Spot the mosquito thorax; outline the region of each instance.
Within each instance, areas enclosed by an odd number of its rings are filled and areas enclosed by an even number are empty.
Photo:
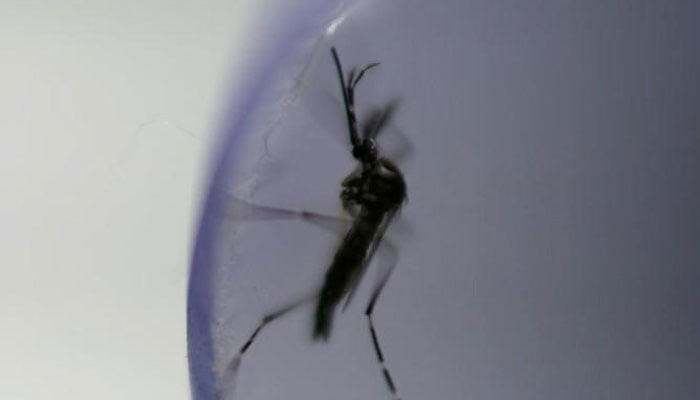
[[[352,154],[354,158],[363,163],[371,163],[377,159],[378,153],[376,142],[370,138],[366,138],[358,145],[353,147]]]

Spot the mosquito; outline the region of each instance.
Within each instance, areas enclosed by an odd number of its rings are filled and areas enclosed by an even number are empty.
[[[400,170],[393,161],[379,155],[376,138],[392,117],[396,109],[395,102],[371,112],[359,129],[355,110],[355,89],[368,71],[378,66],[377,62],[366,65],[358,71],[354,68],[345,76],[337,50],[333,47],[331,51],[339,79],[352,154],[358,165],[341,183],[340,199],[343,208],[350,217],[350,226],[343,238],[328,268],[320,289],[311,296],[292,303],[264,316],[261,321],[237,353],[230,365],[231,379],[235,379],[243,357],[265,326],[305,303],[315,301],[312,335],[314,340],[325,341],[330,337],[336,308],[345,299],[343,308],[347,306],[381,243],[387,229],[407,198],[406,183]],[[373,312],[378,299],[387,282],[396,263],[395,259],[389,262],[386,270],[381,273],[372,291],[365,312],[368,321],[373,350],[379,363],[386,386],[394,399],[400,399],[397,388],[386,364],[377,333],[374,326]],[[297,218],[327,228],[329,223],[337,222],[338,218],[304,211],[300,212],[276,208],[249,205],[267,214],[267,218]],[[392,246],[384,241],[384,245]]]

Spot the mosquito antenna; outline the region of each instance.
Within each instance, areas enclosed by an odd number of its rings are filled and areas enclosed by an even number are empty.
[[[352,92],[354,88],[354,87],[353,83],[356,71],[356,68],[351,68],[351,69],[348,74],[347,79],[346,85],[348,92]]]
[[[356,71],[354,67],[350,72],[348,76],[347,89],[348,93],[349,103],[354,106],[354,91],[356,86],[362,78],[367,70],[368,70],[380,64],[378,63],[372,63],[363,68],[357,76],[355,76]]]
[[[357,126],[356,119],[353,108],[353,99],[351,98],[351,94],[345,84],[344,75],[340,61],[335,47],[331,47],[331,51],[337,70],[341,86],[348,125],[350,140],[353,147],[356,147],[360,145],[360,140],[357,131]]]
[[[354,89],[356,85],[357,85],[364,75],[366,71],[379,65],[381,64],[379,62],[375,62],[368,65],[363,68],[357,76],[350,86]]]
[[[346,88],[348,96],[348,101],[351,107],[352,107],[352,111],[354,112],[354,87],[353,82],[355,78],[356,68],[352,68],[348,74],[346,85]]]

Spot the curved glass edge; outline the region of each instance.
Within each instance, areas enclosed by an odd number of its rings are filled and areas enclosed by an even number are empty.
[[[265,38],[256,49],[255,59],[248,65],[244,88],[237,93],[237,105],[227,110],[211,159],[209,185],[206,191],[191,261],[187,298],[187,338],[190,381],[192,398],[196,400],[219,399],[220,391],[217,373],[213,367],[215,360],[215,342],[211,330],[215,322],[212,283],[214,263],[214,244],[216,240],[216,228],[224,200],[219,188],[228,176],[235,147],[252,125],[251,117],[263,99],[262,93],[273,83],[284,65],[288,65],[290,57],[299,58],[295,52],[305,48],[310,54],[342,21],[357,1],[333,1],[311,0],[302,6],[286,7],[281,6],[269,7],[261,17],[265,24],[254,24],[266,30]]]

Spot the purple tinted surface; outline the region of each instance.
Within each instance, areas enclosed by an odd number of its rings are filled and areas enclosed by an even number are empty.
[[[258,203],[337,214],[339,181],[354,167],[347,153],[333,65],[328,54],[330,43],[336,45],[346,66],[382,61],[357,91],[358,113],[396,97],[401,101],[395,125],[410,139],[415,155],[402,162],[410,199],[401,216],[411,226],[412,236],[392,236],[400,248],[400,262],[377,308],[377,325],[389,364],[404,399],[503,399],[698,398],[700,383],[695,377],[700,366],[700,251],[696,243],[700,237],[700,113],[699,6],[682,3],[588,3],[497,1],[446,1],[390,0],[368,3],[352,11],[328,41],[314,41],[323,24],[290,23],[288,33],[269,40],[241,108],[225,126],[227,135],[203,216],[193,263],[188,323],[194,394],[201,399],[211,399],[221,364],[230,359],[262,315],[314,286],[337,239],[297,222],[248,224],[223,217],[229,193],[244,193]],[[372,353],[362,311],[368,294],[365,287],[338,321],[330,343],[311,345],[308,336],[309,310],[303,310],[271,325],[244,361],[235,395],[241,399],[388,398]]]
[[[219,189],[232,179],[230,168],[233,163],[234,149],[243,136],[251,134],[251,117],[264,99],[263,94],[276,78],[290,56],[321,35],[330,22],[337,18],[345,7],[341,1],[331,2],[307,1],[304,5],[292,10],[277,6],[264,16],[266,31],[261,34],[255,57],[247,67],[247,79],[237,96],[242,101],[233,101],[240,109],[230,111],[226,119],[221,139],[213,156],[218,161],[214,167],[210,187],[204,205],[192,261],[188,292],[187,328],[188,332],[188,351],[192,397],[197,400],[220,399],[220,372],[215,369],[215,356],[217,340],[212,330],[216,320],[212,283],[217,243],[223,240],[217,232],[221,221],[221,210],[225,208],[225,194]]]

